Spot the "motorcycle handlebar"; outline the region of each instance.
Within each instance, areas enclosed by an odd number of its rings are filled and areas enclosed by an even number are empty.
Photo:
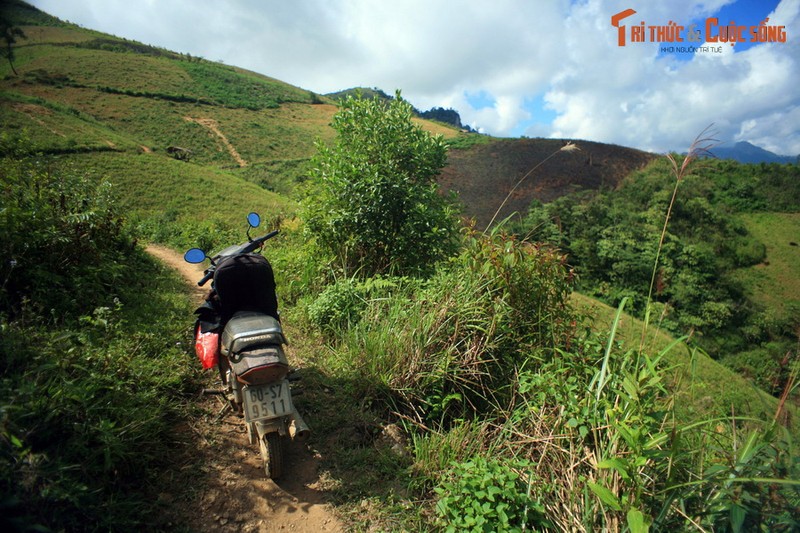
[[[197,282],[198,286],[202,286],[206,284],[213,276],[214,274],[214,270],[209,270],[206,274],[202,279]]]
[[[256,249],[267,240],[273,237],[278,234],[280,230],[273,230],[273,231],[259,238],[255,239],[249,243],[245,245],[240,253],[248,253]]]

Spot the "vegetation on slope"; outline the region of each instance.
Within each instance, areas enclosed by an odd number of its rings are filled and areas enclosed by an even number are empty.
[[[779,395],[794,364],[800,322],[797,277],[792,278],[790,265],[800,258],[798,248],[791,245],[793,213],[800,211],[800,170],[794,165],[745,165],[728,161],[706,160],[677,184],[665,160],[657,162],[632,175],[616,190],[565,196],[547,204],[535,204],[516,231],[531,238],[552,243],[567,252],[580,277],[579,290],[616,306],[624,297],[630,298],[632,311],[644,313],[665,212],[675,187],[679,184],[654,283],[652,316],[666,329],[674,333],[692,332],[700,346],[716,357],[755,379],[760,387]],[[752,290],[773,258],[767,255],[764,230],[758,227],[779,221],[786,223],[781,231],[772,230],[769,250],[777,265],[770,269],[783,277],[770,287],[773,299],[784,303],[766,306],[754,294],[764,292]]]
[[[75,170],[52,170],[41,157],[27,157],[25,147],[5,147],[7,155],[0,160],[3,187],[0,191],[0,277],[3,289],[0,299],[0,450],[0,505],[3,530],[129,530],[158,528],[152,487],[169,463],[175,443],[173,426],[186,416],[185,397],[198,387],[197,374],[187,363],[189,309],[184,287],[138,249],[106,181],[98,182]]]
[[[697,352],[687,353],[676,340],[659,349],[638,341],[623,344],[617,334],[627,297],[607,329],[597,329],[570,305],[569,296],[576,280],[565,256],[546,244],[534,244],[494,230],[465,236],[458,257],[439,265],[428,278],[375,277],[364,272],[338,277],[319,295],[300,299],[309,319],[324,335],[330,351],[318,351],[313,360],[358,402],[403,423],[411,439],[409,455],[381,459],[366,453],[336,459],[339,469],[355,468],[355,460],[365,463],[368,481],[358,485],[363,494],[374,494],[385,528],[464,530],[640,530],[696,527],[738,530],[757,528],[792,530],[800,503],[794,479],[798,466],[789,434],[780,423],[790,407],[745,387],[716,404],[714,381],[731,374]],[[365,488],[403,475],[413,494],[375,494]],[[424,501],[423,514],[403,512],[402,501]],[[330,425],[345,422],[334,415]]]
[[[453,253],[458,229],[451,202],[440,195],[435,180],[446,160],[446,148],[441,136],[434,137],[412,122],[410,105],[398,94],[387,106],[376,97],[370,100],[347,98],[333,120],[333,127],[338,133],[337,142],[330,148],[320,143],[311,178],[318,184],[306,210],[307,227],[320,248],[335,258],[336,263],[344,268],[345,274],[375,275],[392,272],[396,274],[417,273],[428,270],[439,260]]]

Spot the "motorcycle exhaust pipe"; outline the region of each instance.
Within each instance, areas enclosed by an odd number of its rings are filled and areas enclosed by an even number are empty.
[[[293,407],[292,414],[292,419],[289,426],[289,432],[291,439],[300,442],[304,441],[309,438],[311,433],[310,429],[297,410]]]

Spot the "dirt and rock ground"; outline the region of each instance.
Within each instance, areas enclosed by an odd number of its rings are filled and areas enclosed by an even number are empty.
[[[222,396],[198,394],[192,410],[195,414],[176,430],[185,452],[163,486],[168,487],[157,495],[166,516],[164,521],[168,529],[208,532],[234,532],[259,533],[285,531],[333,532],[345,530],[345,526],[326,501],[327,495],[319,474],[320,454],[311,444],[287,441],[285,474],[277,483],[266,477],[258,447],[250,444],[242,420],[226,407],[227,402]],[[194,298],[200,302],[206,290],[197,287],[196,282],[202,275],[202,267],[184,262],[181,256],[168,248],[151,245],[146,250],[169,266],[178,270],[194,289]],[[208,371],[208,388],[217,388],[215,371]]]

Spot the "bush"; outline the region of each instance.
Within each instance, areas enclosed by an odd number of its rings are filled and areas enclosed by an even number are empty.
[[[196,368],[186,363],[191,315],[183,284],[165,279],[157,264],[133,244],[106,186],[72,172],[51,173],[46,166],[22,155],[23,150],[1,161],[4,177],[0,191],[0,258],[0,278],[9,290],[0,296],[0,459],[0,525],[6,529],[38,531],[111,530],[158,530],[164,527],[152,512],[154,500],[148,490],[170,461],[170,451],[174,450],[174,424],[187,404],[181,399],[195,384]]]
[[[362,370],[361,383],[375,387],[374,392],[390,390],[413,416],[447,426],[462,418],[470,419],[508,402],[512,377],[535,352],[545,360],[556,353],[556,348],[568,344],[576,324],[568,302],[572,278],[563,256],[549,248],[536,246],[499,233],[487,236],[470,236],[461,255],[439,269],[433,277],[423,283],[401,282],[371,278],[362,283],[340,282],[324,293],[310,308],[311,319],[338,335],[337,351],[347,360],[344,366]]]
[[[0,243],[0,277],[5,289],[0,296],[0,311],[16,315],[27,305],[60,317],[65,313],[87,312],[104,302],[109,294],[113,294],[117,283],[127,274],[122,257],[133,249],[133,238],[124,227],[122,217],[117,210],[110,184],[67,169],[53,174],[45,162],[25,155],[25,142],[11,139],[3,134],[0,152],[9,154],[0,160],[0,167],[4,176],[0,197],[0,232],[4,237]]]
[[[457,223],[451,203],[438,193],[436,178],[446,161],[446,148],[441,136],[433,137],[412,122],[412,107],[398,95],[387,105],[377,98],[371,100],[347,98],[331,124],[339,134],[333,148],[317,143],[318,152],[313,161],[312,179],[322,188],[306,208],[307,229],[324,252],[331,254],[348,275],[356,274],[367,277],[382,273],[411,275],[430,272],[434,263],[452,254],[456,247]]]
[[[366,291],[353,279],[340,280],[329,286],[321,293],[317,299],[308,306],[308,316],[310,321],[324,333],[333,335],[357,323],[366,308]]]
[[[468,531],[473,532],[496,531],[519,532],[529,529],[534,531],[538,528],[552,526],[543,517],[544,508],[530,497],[531,487],[536,481],[532,480],[531,464],[525,461],[513,461],[503,462],[478,456],[471,460],[460,463],[454,463],[442,482],[435,490],[439,497],[436,508],[446,532]]]

